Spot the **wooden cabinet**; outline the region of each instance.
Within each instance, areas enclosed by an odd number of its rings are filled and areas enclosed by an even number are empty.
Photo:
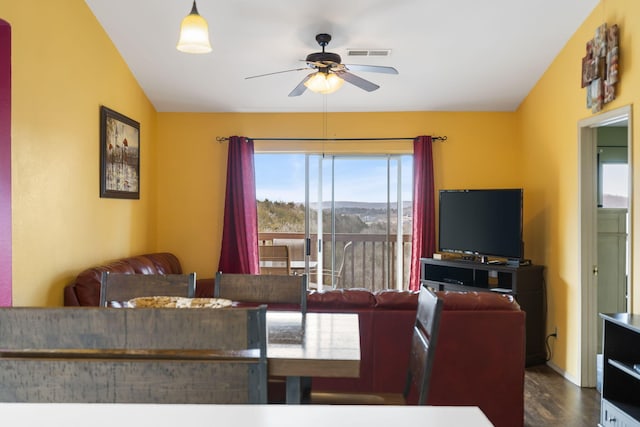
[[[526,365],[530,366],[546,362],[546,354],[544,342],[545,336],[545,303],[543,266],[535,265],[517,266],[494,264],[486,264],[472,261],[458,260],[437,260],[424,257],[421,261],[421,282],[436,289],[441,290],[496,292],[513,295],[522,310],[526,312]]]
[[[600,425],[608,427],[621,427],[640,426],[640,316],[624,313],[617,314],[602,314],[604,338],[603,345],[603,375],[601,413]]]

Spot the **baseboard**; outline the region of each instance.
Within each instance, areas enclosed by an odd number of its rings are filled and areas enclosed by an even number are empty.
[[[557,366],[557,365],[550,361],[549,360],[546,364],[553,370],[567,380],[578,386],[581,386],[580,381],[579,381],[573,376],[569,374],[564,370]]]

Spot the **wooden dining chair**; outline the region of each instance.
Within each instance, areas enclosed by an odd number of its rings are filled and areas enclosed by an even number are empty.
[[[429,383],[433,364],[443,301],[432,291],[426,287],[422,287],[419,296],[416,318],[413,330],[409,363],[405,387],[402,393],[376,393],[310,392],[310,404],[353,404],[374,405],[378,404],[399,405],[406,405],[411,392],[417,391],[417,403],[425,406],[428,395]]]
[[[122,302],[127,301],[133,298],[151,296],[171,296],[192,298],[195,297],[196,277],[196,273],[184,274],[135,274],[115,273],[104,271],[101,277],[100,302],[100,307],[106,307],[113,302]]]
[[[0,402],[64,403],[68,402],[89,403],[220,404],[267,404],[267,353],[266,310],[264,306],[224,309],[197,308],[193,309],[156,308],[106,309],[99,307],[0,307]]]
[[[265,275],[233,274],[218,272],[216,276],[214,290],[214,297],[229,299],[233,301],[248,303],[271,304],[289,304],[299,307],[301,314],[306,314],[307,308],[307,275]],[[286,377],[269,375],[268,384],[270,403],[284,403],[278,398],[273,399],[273,395],[279,395],[281,390],[286,387]]]
[[[214,297],[229,299],[233,301],[266,304],[289,304],[297,306],[303,314],[307,311],[307,275],[265,275],[233,274],[218,272],[216,276],[214,290]]]
[[[291,275],[291,270],[289,248],[285,245],[270,245],[266,246],[259,246],[260,275]]]

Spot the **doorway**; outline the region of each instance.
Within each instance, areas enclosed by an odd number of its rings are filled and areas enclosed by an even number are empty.
[[[599,312],[614,311],[628,311],[630,305],[629,294],[632,263],[631,247],[628,243],[632,224],[627,218],[632,218],[631,205],[632,148],[631,139],[631,108],[627,106],[583,120],[578,123],[579,130],[580,224],[580,259],[581,265],[580,276],[582,288],[581,297],[581,341],[580,386],[585,387],[597,387],[600,376],[598,370],[598,344],[601,339]],[[626,189],[628,197],[626,212],[603,211],[602,186],[604,172],[610,174],[615,168],[603,167],[607,164],[621,164],[620,155],[614,163],[605,161],[609,154],[598,148],[599,140],[602,146],[603,131],[615,128],[623,133],[624,144],[616,144],[624,147],[626,163]],[[616,245],[620,250],[618,257],[604,257],[602,246],[614,246],[604,238],[605,225],[612,215],[618,218],[624,217],[622,229],[618,228]],[[622,261],[618,284],[608,289],[612,275],[610,266],[616,261]],[[599,273],[601,269],[606,277],[607,285],[599,285],[597,281],[605,282]],[[620,239],[624,234],[624,244],[620,247]],[[602,230],[599,234],[599,223]],[[598,258],[599,246],[601,254]]]

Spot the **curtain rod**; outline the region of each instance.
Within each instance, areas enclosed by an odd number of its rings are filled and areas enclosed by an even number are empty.
[[[414,140],[416,137],[401,137],[393,138],[387,137],[389,138],[247,138],[256,141],[378,141],[401,140]],[[431,138],[434,141],[441,141],[443,142],[447,140],[447,136],[436,136]],[[216,139],[219,143],[224,142],[230,139],[227,137],[216,137]]]

